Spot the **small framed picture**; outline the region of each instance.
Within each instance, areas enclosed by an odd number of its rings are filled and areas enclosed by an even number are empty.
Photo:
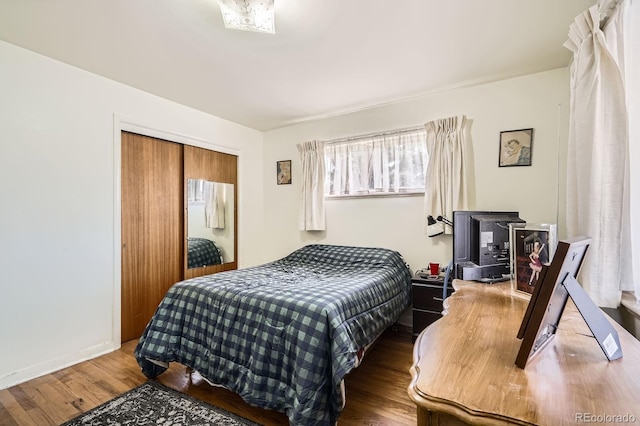
[[[557,254],[549,266],[543,269],[541,280],[531,297],[516,338],[523,339],[515,362],[518,367],[524,369],[528,361],[543,350],[556,334],[561,318],[569,297],[571,297],[581,315],[588,325],[593,335],[609,361],[622,357],[618,335],[610,322],[582,288],[576,279],[591,243],[591,238],[580,237],[561,241],[557,244]]]
[[[291,160],[277,161],[277,185],[287,184],[291,184],[292,180],[291,171]]]
[[[524,166],[531,166],[533,134],[533,128],[525,129],[505,131],[500,132],[499,155],[499,167]]]
[[[512,287],[514,291],[528,297],[532,294],[539,280],[543,264],[549,266],[553,258],[557,244],[557,224],[529,224],[515,223],[510,224],[511,232],[510,238],[512,275]]]

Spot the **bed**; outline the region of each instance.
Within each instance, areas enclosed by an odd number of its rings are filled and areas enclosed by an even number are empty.
[[[154,378],[166,370],[170,362],[177,362],[198,371],[207,381],[234,391],[250,404],[286,413],[291,425],[335,425],[344,405],[343,377],[359,364],[363,352],[385,329],[394,324],[410,302],[411,273],[400,253],[388,249],[314,244],[300,248],[284,258],[259,266],[209,275],[179,282],[168,291],[146,328],[135,350],[137,361],[147,377]]]
[[[214,242],[206,238],[190,237],[187,240],[188,254],[187,258],[188,268],[194,268],[212,265],[222,264],[223,262],[222,256],[220,250]]]

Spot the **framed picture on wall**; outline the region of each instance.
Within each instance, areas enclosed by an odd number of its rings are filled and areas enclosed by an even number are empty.
[[[512,287],[515,292],[528,297],[533,293],[537,283],[540,279],[540,274],[543,265],[549,265],[553,258],[557,245],[557,225],[553,224],[521,224],[515,223],[510,225],[511,231],[510,241],[511,253],[512,279]]]
[[[291,169],[291,160],[277,161],[277,185],[287,184],[291,184],[292,180]]]
[[[533,128],[524,129],[504,131],[500,132],[499,153],[499,167],[524,166],[531,166],[533,134]]]

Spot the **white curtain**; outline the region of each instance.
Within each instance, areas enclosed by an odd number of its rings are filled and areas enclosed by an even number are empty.
[[[428,122],[425,126],[427,134],[427,149],[429,161],[426,175],[425,188],[425,233],[427,224],[426,216],[432,215],[435,219],[439,214],[452,221],[454,210],[467,210],[469,197],[466,170],[466,148],[467,144],[464,131],[467,121],[465,116],[457,116]],[[447,234],[453,232],[449,227],[444,227]]]
[[[325,146],[325,155],[329,165],[331,179],[326,183],[329,185],[327,193],[331,195],[350,195],[365,194],[369,192],[369,174],[372,155],[372,145],[369,140],[358,142],[347,141],[334,143],[330,143]]]
[[[424,146],[425,135],[423,131],[410,132],[374,137],[372,141],[372,187],[375,192],[393,193],[410,192],[422,187],[422,179],[424,175],[427,162],[427,158]]]
[[[199,202],[204,202],[204,180],[189,179],[187,184],[188,198],[188,203]]]
[[[624,7],[624,37],[625,43],[624,47],[625,57],[625,89],[627,96],[628,119],[629,125],[629,144],[631,164],[636,164],[640,158],[640,3],[636,1],[626,1]],[[635,295],[640,301],[640,222],[636,220],[631,224],[632,255],[634,286],[623,287],[623,290],[635,291]],[[630,168],[630,217],[640,217],[640,168]]]
[[[300,213],[299,220],[299,229],[307,231],[320,231],[326,229],[325,217],[324,188],[325,163],[324,158],[324,143],[320,141],[315,140],[306,142],[297,145],[302,164]]]
[[[208,228],[219,229],[224,229],[226,220],[225,213],[225,207],[226,203],[225,196],[225,188],[224,184],[215,182],[204,181],[205,222],[205,226]]]
[[[421,192],[424,190],[424,175],[427,163],[425,140],[425,132],[422,128],[365,136],[360,139],[329,143],[325,145],[325,159],[330,179],[326,183],[327,187],[325,192],[330,195],[364,195],[371,194]]]
[[[570,27],[568,40],[564,45],[575,53],[570,72],[570,115],[567,175],[567,227],[569,236],[585,235],[592,238],[592,243],[582,268],[579,281],[598,306],[616,308],[619,304],[625,280],[632,280],[629,209],[629,173],[628,126],[624,83],[623,22],[624,2],[617,6],[606,20],[606,27],[602,28],[604,9],[611,10],[614,2],[606,1],[606,5],[595,5],[577,17]]]

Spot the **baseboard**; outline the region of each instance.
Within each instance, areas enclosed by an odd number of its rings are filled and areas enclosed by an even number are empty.
[[[0,390],[5,389],[36,378],[97,357],[113,351],[118,348],[111,342],[106,342],[101,344],[51,360],[31,366],[15,372],[12,372],[0,377]]]

